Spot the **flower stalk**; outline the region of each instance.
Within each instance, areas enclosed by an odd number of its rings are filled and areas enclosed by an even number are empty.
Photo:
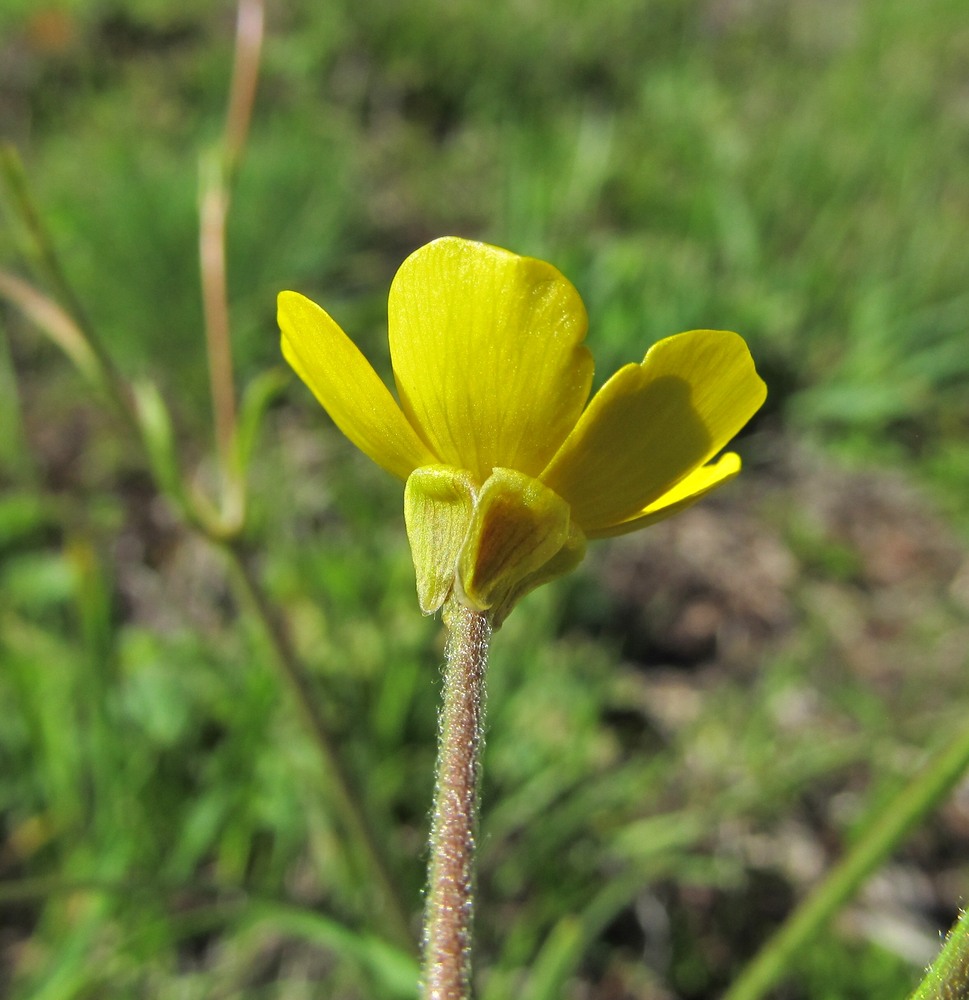
[[[237,428],[237,402],[234,382],[227,279],[226,230],[232,182],[245,149],[257,87],[264,28],[263,0],[239,0],[234,65],[221,149],[202,159],[200,171],[199,224],[199,253],[204,323],[215,435],[222,479],[224,518],[233,524],[243,520],[244,490],[233,461]]]
[[[404,482],[404,513],[421,610],[428,615],[442,608],[449,634],[432,825],[428,898],[425,918],[422,1000],[470,1000],[475,845],[484,702],[484,674],[490,636],[525,593],[577,567],[588,540],[625,534],[681,511],[740,473],[740,456],[722,450],[761,406],[767,393],[743,339],[731,331],[693,330],[657,341],[640,362],[623,366],[592,397],[593,360],[584,342],[588,317],[578,292],[559,270],[544,262],[460,237],[442,237],[413,252],[400,266],[388,295],[388,333],[396,396],[330,314],[294,290],[281,292],[277,303],[283,355],[345,435],[380,467]]]
[[[218,159],[203,159],[200,204],[199,252],[205,336],[215,435],[223,480],[222,487],[228,492],[232,489],[231,456],[236,430],[236,397],[234,384],[227,288],[225,236],[229,197]]]
[[[27,235],[32,258],[55,292],[51,296],[0,268],[0,300],[9,300],[62,350],[86,378],[104,391],[140,444],[156,484],[188,524],[225,555],[252,614],[263,628],[279,675],[290,693],[327,774],[331,801],[361,879],[374,881],[374,921],[403,952],[414,953],[416,942],[411,930],[410,908],[400,892],[388,854],[365,807],[358,785],[331,731],[306,668],[295,651],[281,613],[268,596],[245,545],[247,465],[267,404],[280,385],[274,373],[255,380],[237,408],[233,373],[226,261],[226,228],[232,182],[244,152],[255,95],[264,25],[264,0],[239,0],[234,71],[221,147],[202,161],[199,239],[201,281],[215,433],[222,481],[221,504],[217,505],[193,485],[180,466],[170,414],[156,386],[147,381],[131,386],[112,360],[71,287],[52,238],[30,194],[26,172],[13,148],[0,144],[0,181]]]
[[[488,614],[467,608],[452,597],[445,605],[444,614],[448,635],[442,706],[439,719],[439,744],[430,847],[429,884],[423,944],[422,1000],[469,1000],[471,995],[472,935],[475,871],[475,857],[485,702],[485,671],[492,628]]]

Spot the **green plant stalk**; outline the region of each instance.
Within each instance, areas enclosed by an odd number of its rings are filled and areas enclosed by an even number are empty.
[[[373,874],[384,900],[388,937],[408,951],[413,951],[415,942],[411,932],[408,911],[370,825],[355,795],[348,771],[318,709],[313,690],[281,622],[263,589],[239,540],[242,524],[225,524],[220,517],[199,502],[202,498],[187,499],[184,483],[169,442],[163,444],[161,455],[152,456],[153,443],[169,435],[168,417],[160,397],[137,393],[132,397],[114,369],[102,370],[97,359],[92,357],[92,364],[105,382],[115,387],[117,399],[141,399],[140,410],[123,408],[132,429],[145,449],[149,467],[160,491],[171,499],[189,524],[211,543],[225,552],[235,569],[242,589],[263,626],[274,652],[274,660],[296,700],[298,708],[328,772],[341,818],[357,849],[366,858],[368,874]],[[155,412],[151,428],[145,413],[145,400]]]
[[[480,762],[485,706],[485,675],[491,631],[488,615],[465,608],[451,597],[443,608],[448,635],[442,706],[439,718],[439,741],[430,846],[429,888],[424,927],[422,993],[423,1000],[469,1000],[471,995],[472,933],[475,869],[474,861],[479,799]]]
[[[156,391],[132,392],[92,332],[84,329],[80,319],[17,278],[0,271],[0,296],[9,297],[62,348],[84,375],[108,390],[108,395],[145,449],[148,463],[160,491],[170,498],[189,524],[213,544],[225,551],[238,571],[237,576],[273,647],[274,660],[295,698],[299,710],[327,770],[343,825],[358,852],[365,860],[364,871],[376,881],[383,903],[381,914],[389,938],[408,951],[414,951],[415,940],[411,932],[408,909],[398,891],[388,864],[354,791],[350,775],[318,709],[312,687],[280,621],[238,541],[244,526],[244,508],[235,504],[217,513],[204,498],[188,489],[175,457],[168,414]],[[39,221],[35,234],[42,251],[61,275],[57,255]],[[241,485],[244,470],[238,469],[236,442],[222,457]],[[24,184],[21,194],[27,199],[21,207],[33,208]],[[235,418],[233,402],[232,435],[235,439]],[[251,427],[246,430],[250,439],[256,431]],[[74,310],[76,299],[69,295]],[[67,293],[66,282],[60,290]]]
[[[228,203],[227,176],[238,166],[245,144],[255,92],[263,30],[263,0],[240,0],[234,71],[221,162],[214,165],[204,187],[200,239],[203,297],[206,308],[206,336],[220,461],[224,477],[223,509],[218,512],[188,488],[175,457],[169,416],[159,395],[152,389],[133,393],[88,321],[60,263],[58,252],[33,202],[23,166],[13,147],[0,146],[0,175],[33,242],[34,251],[64,307],[13,276],[0,272],[0,296],[9,297],[63,349],[85,376],[102,386],[144,448],[157,485],[176,505],[184,517],[203,537],[227,554],[242,589],[269,639],[278,669],[295,698],[297,706],[327,770],[340,819],[357,854],[363,858],[362,872],[375,880],[383,902],[380,916],[390,939],[410,953],[415,949],[409,914],[347,769],[317,704],[314,692],[281,620],[264,591],[240,539],[244,526],[244,463],[239,462],[255,433],[255,425],[246,427],[247,441],[239,447],[229,334],[225,258],[225,226]]]
[[[246,145],[258,81],[265,24],[265,13],[263,0],[240,0],[237,11],[236,37],[233,69],[223,137],[223,169],[227,182],[231,182]]]
[[[162,900],[170,909],[176,935],[187,935],[199,930],[224,929],[229,925],[248,927],[266,925],[285,937],[302,938],[350,959],[384,985],[388,997],[412,997],[416,976],[416,959],[412,951],[399,950],[382,939],[347,926],[317,906],[305,907],[293,903],[283,896],[206,881],[160,880],[129,876],[119,880],[87,878],[33,877],[0,881],[0,904],[9,905],[40,902],[52,897],[99,893],[130,897],[140,893],[155,901]],[[145,925],[136,922],[124,930],[124,936],[130,939],[147,932]],[[149,919],[147,934],[153,930]]]
[[[36,489],[39,483],[39,476],[32,457],[25,431],[20,390],[10,348],[10,339],[2,321],[0,321],[0,426],[5,427],[5,433],[0,439],[0,465],[10,470],[14,485]],[[0,270],[0,295],[2,295],[3,272]]]
[[[128,419],[132,417],[129,402],[124,394],[118,392],[124,383],[110,356],[89,320],[62,266],[51,235],[34,203],[23,164],[13,145],[5,144],[0,147],[0,176],[13,204],[13,208],[28,233],[37,262],[53,288],[55,299],[59,301],[77,329],[86,349],[93,355],[98,368],[103,374],[102,381]]]
[[[226,230],[232,182],[244,152],[258,81],[264,24],[263,0],[239,0],[234,64],[221,147],[217,154],[202,158],[199,209],[199,258],[205,335],[215,436],[222,478],[222,516],[229,523],[241,523],[244,516],[245,488],[234,461],[237,431],[237,402],[234,382],[227,279]]]
[[[782,978],[791,961],[854,894],[868,877],[900,843],[911,829],[940,803],[960,780],[969,766],[969,727],[956,733],[878,813],[845,857],[791,915],[748,965],[724,995],[723,1000],[758,1000]]]
[[[388,936],[405,951],[414,952],[415,940],[411,930],[408,908],[398,891],[391,867],[354,787],[354,783],[321,712],[311,683],[293,647],[287,631],[262,588],[247,552],[238,542],[221,541],[220,546],[230,563],[249,604],[262,626],[274,654],[272,658],[285,684],[294,696],[295,703],[325,765],[336,809],[349,841],[362,859],[361,872],[376,882],[382,901],[382,917]]]
[[[234,383],[227,286],[225,231],[230,195],[225,185],[219,161],[214,158],[202,159],[200,200],[199,253],[205,338],[216,444],[219,457],[223,491],[227,495],[236,491],[232,458],[236,429],[236,396]]]
[[[948,934],[943,948],[910,1000],[965,1000],[969,995],[969,910],[963,910],[957,923]]]

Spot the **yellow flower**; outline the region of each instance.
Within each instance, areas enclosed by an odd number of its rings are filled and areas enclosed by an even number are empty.
[[[642,363],[625,365],[588,401],[593,373],[592,357],[583,345],[587,315],[575,287],[552,265],[481,243],[445,236],[415,251],[400,267],[389,293],[389,342],[399,404],[354,344],[324,310],[297,292],[281,292],[278,301],[283,354],[347,437],[382,468],[405,481],[405,519],[416,570],[419,601],[425,614],[438,610],[450,595],[478,611],[489,611],[497,626],[524,592],[575,567],[583,557],[586,540],[630,532],[682,510],[740,472],[740,458],[732,452],[712,460],[763,403],[767,392],[741,336],[727,331],[697,330],[662,339],[648,351]]]

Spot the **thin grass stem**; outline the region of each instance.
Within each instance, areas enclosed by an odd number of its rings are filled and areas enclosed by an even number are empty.
[[[273,653],[273,660],[286,686],[291,692],[300,715],[324,763],[339,821],[362,862],[360,874],[362,878],[373,878],[381,898],[380,914],[390,939],[405,950],[413,951],[416,942],[411,931],[408,908],[399,892],[392,868],[357,792],[356,785],[331,734],[308,676],[292,644],[288,631],[263,589],[248,553],[240,544],[223,543],[221,547],[228,559],[250,606],[263,628]]]
[[[265,20],[263,0],[240,0],[237,13],[235,55],[224,131],[223,148],[226,175],[230,180],[245,148],[251,119],[258,79]]]
[[[234,382],[227,286],[225,238],[225,230],[229,200],[220,165],[215,160],[203,161],[199,230],[199,251],[205,339],[216,444],[223,478],[223,488],[228,490],[232,477],[232,465],[236,420],[236,398]]]
[[[24,166],[15,148],[7,143],[0,147],[0,174],[12,203],[12,207],[25,229],[30,241],[29,248],[37,266],[52,288],[55,296],[64,306],[84,335],[103,368],[113,370],[113,361],[98,337],[63,267],[52,236],[34,201]]]
[[[798,907],[743,971],[724,996],[722,1000],[760,1000],[790,969],[792,960],[823,928],[831,917],[854,895],[864,882],[901,842],[914,826],[932,811],[951,791],[964,775],[969,764],[969,727],[957,732],[877,814],[845,857]]]
[[[199,216],[199,258],[205,335],[215,435],[222,476],[224,516],[230,522],[240,520],[244,492],[234,462],[237,415],[237,404],[234,380],[226,262],[226,229],[232,180],[243,155],[250,125],[258,78],[264,26],[263,0],[240,0],[238,6],[234,64],[221,146],[218,154],[202,159]]]
[[[101,387],[113,408],[129,427],[135,427],[135,416],[127,384],[91,323],[63,267],[52,236],[34,202],[25,169],[14,147],[4,143],[0,148],[0,180],[27,235],[30,250],[25,255],[33,260],[35,268],[53,290],[52,298],[15,276],[3,272],[0,295],[11,300],[67,354],[82,373]]]

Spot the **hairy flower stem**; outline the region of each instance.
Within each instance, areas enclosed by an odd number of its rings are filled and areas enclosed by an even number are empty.
[[[439,742],[430,849],[428,902],[425,915],[422,1000],[469,1000],[471,993],[471,967],[475,840],[477,829],[480,766],[485,702],[485,674],[491,627],[488,615],[470,610],[451,598],[443,609],[448,635],[442,706],[439,719]]]

